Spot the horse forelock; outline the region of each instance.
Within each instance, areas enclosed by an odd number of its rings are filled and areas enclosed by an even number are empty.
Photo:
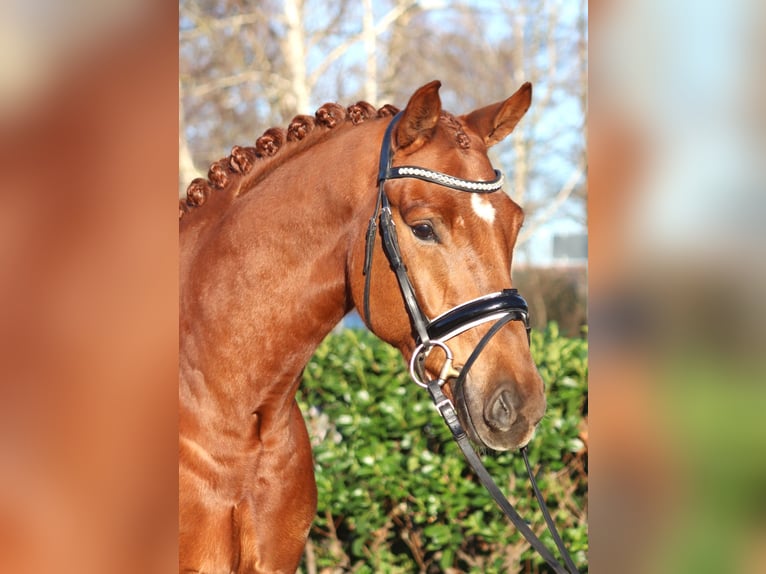
[[[470,149],[470,139],[464,130],[462,125],[456,117],[450,113],[442,110],[440,118],[446,127],[453,135],[458,146],[462,149]]]
[[[286,129],[275,127],[266,130],[255,142],[254,146],[233,146],[230,155],[211,164],[207,178],[195,178],[187,188],[186,198],[179,201],[179,219],[194,209],[203,205],[214,195],[231,188],[236,183],[243,183],[242,177],[248,176],[253,182],[289,159],[295,152],[322,140],[320,136],[343,124],[359,125],[369,119],[390,117],[398,113],[398,108],[389,104],[377,109],[371,104],[361,101],[346,108],[336,103],[326,103],[318,108],[314,116],[298,115],[293,118]],[[242,195],[253,186],[250,185],[239,190],[236,195]]]

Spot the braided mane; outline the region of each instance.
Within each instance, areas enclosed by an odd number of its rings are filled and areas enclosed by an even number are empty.
[[[294,144],[314,139],[308,136],[324,133],[342,124],[349,122],[356,126],[368,119],[394,116],[400,110],[388,104],[378,109],[366,102],[361,101],[346,108],[336,103],[326,103],[317,110],[314,116],[302,115],[295,116],[286,129],[276,127],[268,129],[255,142],[255,147],[233,146],[230,155],[215,162],[210,166],[207,178],[196,178],[187,186],[186,199],[179,201],[179,219],[196,207],[202,206],[216,190],[223,190],[232,183],[247,175],[256,175],[274,164],[274,160],[283,157],[287,152],[282,150],[298,149],[303,147]]]

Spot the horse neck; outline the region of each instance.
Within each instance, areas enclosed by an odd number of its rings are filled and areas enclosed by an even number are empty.
[[[352,307],[347,284],[348,252],[357,241],[363,241],[365,224],[375,204],[374,175],[376,171],[378,131],[383,132],[382,121],[363,125],[340,127],[327,138],[280,165],[267,174],[259,174],[257,185],[238,197],[225,209],[214,209],[185,229],[181,236],[181,355],[189,373],[204,373],[205,385],[221,395],[217,402],[245,402],[251,406],[270,399],[278,388],[291,403],[300,373],[320,341]]]

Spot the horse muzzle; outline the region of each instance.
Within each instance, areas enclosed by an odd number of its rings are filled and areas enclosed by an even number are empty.
[[[417,340],[418,344],[410,360],[410,375],[418,385],[428,388],[430,382],[424,365],[433,348],[440,348],[444,355],[444,361],[438,371],[437,383],[442,387],[450,379],[453,398],[460,421],[473,441],[483,446],[497,450],[506,450],[523,446],[529,441],[544,410],[545,401],[542,395],[531,405],[522,403],[521,394],[511,380],[500,381],[487,399],[467,389],[467,382],[474,363],[492,338],[510,321],[522,321],[529,337],[528,306],[516,289],[508,289],[484,296],[457,306],[429,322],[426,329],[429,339],[425,341]],[[447,341],[471,329],[494,321],[460,369],[456,368],[452,352]]]
[[[533,395],[523,395],[518,391],[519,383],[509,380],[497,382],[495,389],[485,398],[479,393],[470,391],[477,385],[472,385],[471,377],[466,377],[466,384],[454,383],[452,392],[458,417],[471,440],[478,445],[497,451],[516,449],[527,445],[533,436],[535,429],[545,410],[545,400],[543,392]]]

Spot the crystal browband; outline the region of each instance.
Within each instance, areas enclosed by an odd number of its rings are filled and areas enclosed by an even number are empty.
[[[504,177],[501,171],[495,169],[495,180],[483,182],[482,181],[466,180],[442,173],[418,167],[410,166],[399,166],[397,167],[391,167],[386,175],[386,179],[406,178],[416,178],[462,191],[477,193],[491,193],[499,190],[503,187]]]

